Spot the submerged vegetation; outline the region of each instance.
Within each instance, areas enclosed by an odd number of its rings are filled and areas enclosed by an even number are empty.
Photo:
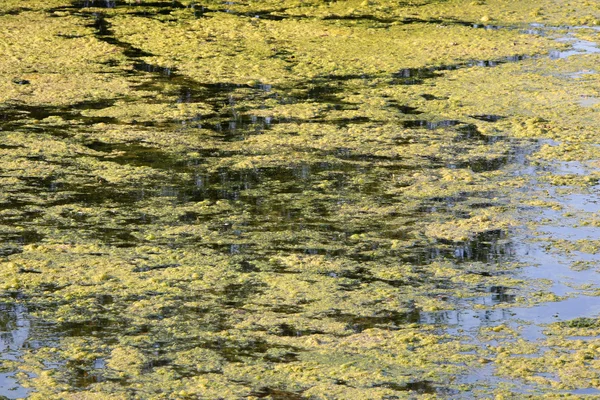
[[[600,178],[598,46],[600,5],[590,1],[415,0],[226,2],[87,0],[3,0],[0,5],[0,262],[1,362],[0,398],[67,399],[384,399],[476,396],[499,398],[600,396],[600,364],[597,309],[600,230],[598,187]]]

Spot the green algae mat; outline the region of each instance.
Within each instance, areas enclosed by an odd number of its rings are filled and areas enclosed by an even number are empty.
[[[0,8],[0,399],[297,399],[600,398],[600,27],[600,2],[579,0],[252,1],[2,0]]]

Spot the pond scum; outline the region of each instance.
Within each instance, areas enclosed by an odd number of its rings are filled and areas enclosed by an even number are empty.
[[[600,398],[600,206],[600,119],[599,36],[600,2],[579,0],[254,1],[1,0],[0,15],[0,399],[275,399]]]

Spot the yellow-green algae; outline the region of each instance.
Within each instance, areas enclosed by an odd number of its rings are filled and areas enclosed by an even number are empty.
[[[81,8],[66,1],[28,2],[5,1],[0,7],[1,78],[2,154],[1,232],[5,237],[0,273],[5,301],[27,304],[32,322],[31,339],[40,341],[12,365],[34,399],[223,398],[441,398],[473,386],[458,379],[472,369],[491,364],[500,377],[509,377],[517,388],[494,382],[480,393],[498,398],[523,396],[516,383],[535,384],[540,394],[551,398],[563,390],[599,387],[595,346],[567,339],[574,333],[555,323],[545,342],[526,342],[514,326],[481,327],[476,340],[501,345],[481,346],[466,333],[444,333],[438,326],[419,323],[429,315],[464,307],[461,301],[480,297],[492,286],[511,288],[516,306],[529,306],[562,299],[550,291],[550,282],[514,275],[523,265],[510,258],[510,231],[523,223],[522,208],[533,214],[564,207],[550,189],[556,186],[583,193],[598,182],[597,173],[565,174],[540,168],[538,187],[511,165],[514,152],[536,139],[552,140],[528,157],[532,164],[597,160],[597,108],[580,106],[580,97],[597,95],[597,74],[572,79],[572,73],[594,69],[596,54],[557,60],[535,58],[489,67],[467,65],[478,60],[499,61],[514,55],[542,55],[551,49],[567,46],[545,37],[522,33],[527,23],[595,25],[596,2],[457,1],[400,4],[384,1],[209,3],[199,19],[190,1],[154,17],[155,4],[125,5],[114,8]],[[555,252],[596,251],[596,241],[547,240]],[[455,251],[471,246],[484,249],[481,258],[455,258]],[[470,27],[469,23],[512,27],[498,30]],[[505,118],[492,123],[472,116],[497,115]],[[414,74],[419,84],[405,86],[404,76]],[[158,73],[134,71],[143,62]],[[492,310],[503,305],[476,304],[475,309]],[[508,249],[494,259],[492,245]],[[175,72],[172,78],[159,71],[165,67]],[[582,335],[598,334],[590,324]],[[431,129],[414,127],[427,120]],[[264,12],[283,20],[264,19]]]

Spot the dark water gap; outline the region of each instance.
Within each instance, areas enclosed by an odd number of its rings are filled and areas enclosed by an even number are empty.
[[[27,7],[16,7],[8,11],[2,12],[0,12],[0,17],[6,15],[12,15],[10,16],[18,15],[24,12],[32,11],[32,9]]]

